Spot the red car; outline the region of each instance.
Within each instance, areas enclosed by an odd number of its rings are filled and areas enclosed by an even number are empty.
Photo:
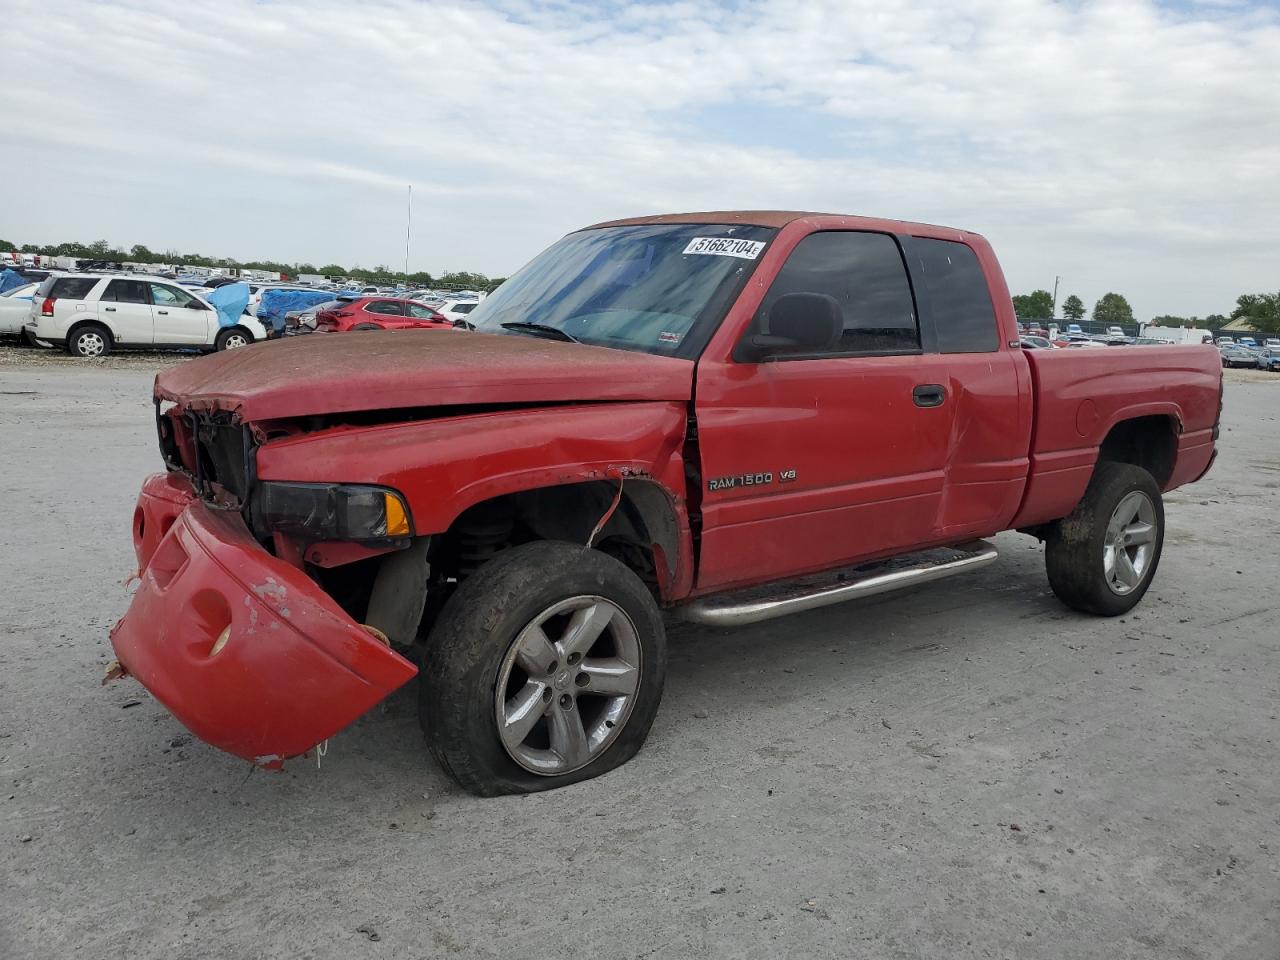
[[[286,321],[286,332],[290,333],[433,328],[453,328],[453,322],[438,312],[416,301],[405,298],[368,296],[354,299],[341,299],[322,303],[312,310],[299,313],[294,324],[289,322],[295,319],[291,317]]]

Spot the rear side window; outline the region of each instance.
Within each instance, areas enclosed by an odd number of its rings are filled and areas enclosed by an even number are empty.
[[[37,295],[43,297],[50,297],[62,299],[82,299],[87,296],[98,283],[97,279],[89,277],[49,277],[42,284]]]
[[[382,315],[403,316],[404,312],[403,306],[399,303],[394,301],[374,301],[366,306],[365,311],[370,313]]]
[[[454,305],[452,309],[454,312],[462,314],[469,314],[478,305],[474,302],[461,302]]]
[[[860,232],[818,232],[803,238],[788,258],[763,300],[756,325],[777,299],[787,293],[804,292],[828,294],[840,304],[843,316],[843,332],[840,344],[831,352],[836,354],[897,353],[918,351],[920,344],[914,303],[902,255],[895,240],[887,234]]]
[[[148,304],[146,285],[143,281],[116,279],[109,283],[101,298],[104,301],[124,303]]]
[[[998,350],[998,333],[994,311],[987,282],[972,248],[962,243],[936,239],[914,238],[911,243],[920,263],[924,285],[927,291],[935,326],[939,353],[969,353],[992,352]]]

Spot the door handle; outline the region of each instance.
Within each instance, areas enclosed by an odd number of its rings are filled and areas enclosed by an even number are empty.
[[[946,396],[945,387],[939,384],[922,384],[915,387],[913,391],[913,402],[920,407],[937,407],[944,403]]]
[[[165,315],[169,314],[167,310],[157,310],[157,313],[164,315]]]
[[[108,312],[116,312],[116,308],[108,306],[103,309]]]

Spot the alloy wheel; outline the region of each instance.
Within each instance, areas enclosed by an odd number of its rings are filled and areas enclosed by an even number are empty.
[[[495,691],[496,720],[501,741],[509,756],[525,770],[545,776],[558,776],[584,767],[613,744],[628,719],[639,688],[642,653],[635,625],[625,611],[612,601],[598,596],[576,596],[551,605],[532,619],[516,636],[499,669]]]

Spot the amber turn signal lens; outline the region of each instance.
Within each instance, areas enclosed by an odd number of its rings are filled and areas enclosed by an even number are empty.
[[[411,531],[403,503],[396,495],[389,493],[384,493],[384,505],[386,520],[386,533],[387,537],[409,536]]]

